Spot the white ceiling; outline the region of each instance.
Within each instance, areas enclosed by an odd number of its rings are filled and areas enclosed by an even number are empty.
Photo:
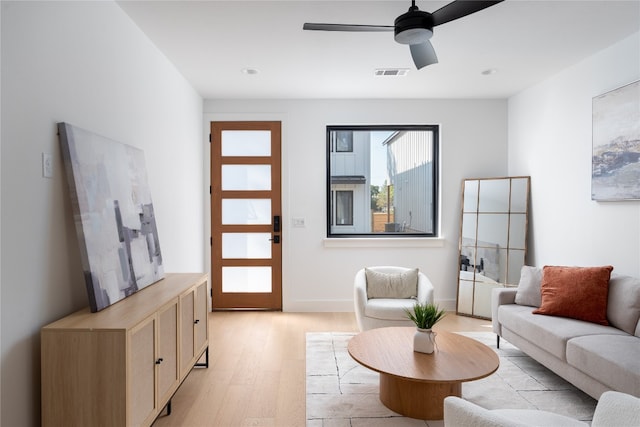
[[[615,1],[611,0],[507,0],[475,14],[435,27],[432,42],[440,62],[417,71],[411,59],[408,46],[397,44],[393,39],[393,33],[350,33],[301,30],[304,22],[392,25],[395,18],[409,9],[410,0],[376,1],[295,0],[283,1],[124,1],[117,2],[205,99],[240,98],[506,98],[536,83],[640,30],[640,0]],[[375,68],[409,68],[409,74],[403,77],[374,77]],[[432,12],[449,2],[445,1],[417,0],[420,10]],[[244,68],[256,68],[260,73],[253,75],[242,74]],[[482,75],[481,71],[492,68],[499,70],[495,75]]]

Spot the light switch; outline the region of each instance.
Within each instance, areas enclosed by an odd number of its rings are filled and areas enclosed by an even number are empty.
[[[53,172],[52,155],[49,153],[44,153],[43,151],[42,156],[42,171],[43,177],[48,178],[52,178],[53,176]]]
[[[293,227],[305,227],[305,218],[301,217],[295,217],[293,218],[292,219],[292,223]]]

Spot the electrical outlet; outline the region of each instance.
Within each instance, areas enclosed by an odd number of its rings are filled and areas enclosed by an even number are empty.
[[[53,176],[53,164],[52,155],[49,153],[44,153],[43,151],[42,156],[42,171],[43,177],[48,178],[52,178]]]

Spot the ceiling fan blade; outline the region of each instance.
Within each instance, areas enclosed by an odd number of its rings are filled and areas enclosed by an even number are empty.
[[[434,26],[443,24],[463,17],[474,13],[504,1],[505,0],[484,1],[486,0],[456,0],[446,5],[432,13]]]
[[[303,30],[333,31],[362,32],[385,32],[394,30],[394,26],[370,25],[348,24],[339,24],[317,23],[304,23]]]
[[[432,45],[428,40],[426,42],[419,44],[410,45],[410,49],[412,58],[417,69],[420,69],[426,66],[433,64],[438,63],[437,56],[434,49]]]

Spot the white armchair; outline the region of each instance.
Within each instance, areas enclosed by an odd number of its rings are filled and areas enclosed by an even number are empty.
[[[508,409],[488,410],[458,397],[450,396],[444,399],[444,427],[530,427],[535,426],[556,427],[575,426],[588,427],[589,423],[576,420],[562,415],[540,410],[516,409]],[[590,427],[635,427],[640,426],[640,398],[623,393],[614,391],[607,391],[601,395],[596,407]]]
[[[375,266],[359,270],[356,274],[354,281],[354,296],[355,314],[360,331],[389,326],[414,326],[413,322],[408,319],[404,310],[413,308],[415,302],[426,303],[433,303],[433,285],[424,273],[417,272],[417,289],[413,298],[384,298],[376,297],[371,299],[368,293],[366,270],[396,277],[402,275],[410,275],[416,269],[392,266]]]

